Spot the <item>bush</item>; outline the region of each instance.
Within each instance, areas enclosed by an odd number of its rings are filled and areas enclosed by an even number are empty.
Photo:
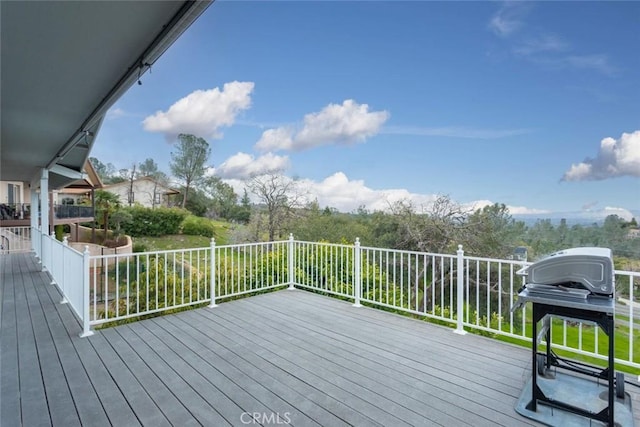
[[[147,208],[138,206],[128,207],[123,209],[131,215],[132,221],[121,225],[124,233],[134,237],[147,236],[156,236],[178,234],[180,226],[188,214],[188,211],[178,208]]]
[[[55,238],[59,241],[63,241],[64,233],[64,226],[61,224],[57,224],[59,225],[55,225],[54,230],[55,234]]]
[[[135,253],[141,253],[146,252],[148,251],[148,247],[145,244],[141,243],[134,243],[132,247],[132,251]]]
[[[215,237],[215,229],[212,221],[206,218],[189,215],[184,220],[182,224],[182,233],[188,235],[198,235],[208,237]]]

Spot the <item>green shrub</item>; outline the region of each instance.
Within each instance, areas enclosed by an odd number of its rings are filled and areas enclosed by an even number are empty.
[[[140,253],[149,251],[146,245],[142,243],[134,243],[132,247],[132,251],[135,253]]]
[[[59,225],[55,225],[54,229],[55,235],[56,240],[61,241],[63,241],[64,233],[64,226],[61,224],[57,224]]]
[[[124,233],[134,237],[145,236],[156,236],[178,234],[180,226],[188,214],[188,211],[178,208],[147,208],[139,206],[129,207],[123,209],[131,215],[131,221],[121,226]]]
[[[212,221],[206,218],[189,215],[184,220],[182,224],[182,233],[188,235],[198,235],[208,237],[215,237],[215,229]]]

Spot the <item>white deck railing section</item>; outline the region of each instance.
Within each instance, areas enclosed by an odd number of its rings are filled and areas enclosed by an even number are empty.
[[[0,230],[0,254],[19,253],[29,252],[31,249],[31,227],[2,227]]]
[[[352,245],[295,241],[291,235],[288,241],[217,246],[212,238],[210,247],[116,255],[92,256],[75,251],[66,244],[32,229],[32,248],[64,296],[63,301],[69,303],[83,325],[83,336],[90,334],[90,326],[140,317],[200,304],[214,307],[223,300],[285,286],[301,288],[354,301],[355,306],[366,305],[420,316],[455,326],[458,334],[470,330],[493,337],[499,335],[526,342],[531,340],[531,311],[529,307],[511,312],[511,308],[524,282],[515,272],[527,263],[519,261],[465,256],[461,246],[456,254],[437,254],[360,246],[358,240]],[[615,270],[616,296],[626,301],[616,305],[616,363],[640,369],[640,355],[635,349],[635,334],[640,325],[635,293],[640,280],[640,272]],[[563,320],[552,320],[553,348],[606,360],[608,337],[593,324]],[[16,235],[27,236],[23,230],[14,231]]]
[[[33,227],[31,231],[32,241],[32,248],[35,254],[40,260],[43,270],[47,271],[51,277],[52,283],[57,286],[63,296],[61,303],[69,303],[73,311],[81,322],[83,330],[81,336],[91,335],[88,303],[89,291],[87,274],[89,253],[87,247],[84,253],[80,253],[69,246],[66,237],[62,243],[56,239],[54,235],[50,236]]]

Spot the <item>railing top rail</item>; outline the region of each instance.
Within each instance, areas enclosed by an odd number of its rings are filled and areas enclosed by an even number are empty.
[[[278,240],[280,241],[265,242],[245,243],[239,244],[217,245],[216,244],[216,248],[238,248],[256,246],[262,246],[271,245],[284,244],[290,242],[287,240]]]
[[[640,278],[640,272],[624,270],[614,270],[614,274],[617,275],[623,275],[627,276],[636,277]]]
[[[340,247],[352,249],[356,246],[353,244],[336,243],[320,242],[312,242],[306,241],[294,240],[294,243],[304,244],[323,245],[321,246]]]
[[[187,248],[181,249],[163,250],[142,252],[124,253],[93,255],[90,256],[90,260],[97,259],[118,258],[150,255],[162,255],[176,253],[183,253],[205,251],[210,250],[210,247],[201,247],[197,248]],[[107,248],[111,250],[115,248],[113,248]]]
[[[455,258],[457,256],[454,254],[450,254],[436,253],[417,251],[406,250],[385,248],[362,246],[361,245],[361,249],[366,250],[382,251],[400,253],[404,254],[419,255],[427,256],[432,257]]]
[[[468,260],[486,262],[496,262],[516,264],[524,266],[532,264],[532,262],[524,261],[523,260],[509,259],[493,258],[487,257],[469,256],[465,255],[463,259]]]

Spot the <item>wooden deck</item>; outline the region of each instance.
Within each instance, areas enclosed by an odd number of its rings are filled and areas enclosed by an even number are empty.
[[[29,254],[0,255],[1,280],[0,426],[107,426],[272,425],[319,426],[361,425],[366,426],[441,425],[506,426],[537,425],[513,411],[516,401],[529,374],[530,351],[475,335],[460,336],[445,328],[367,308],[354,308],[348,303],[302,291],[282,291],[225,303],[214,309],[204,308],[101,330],[90,338],[79,338],[80,325],[66,305],[59,304],[61,296]],[[638,400],[633,412],[638,423]]]

